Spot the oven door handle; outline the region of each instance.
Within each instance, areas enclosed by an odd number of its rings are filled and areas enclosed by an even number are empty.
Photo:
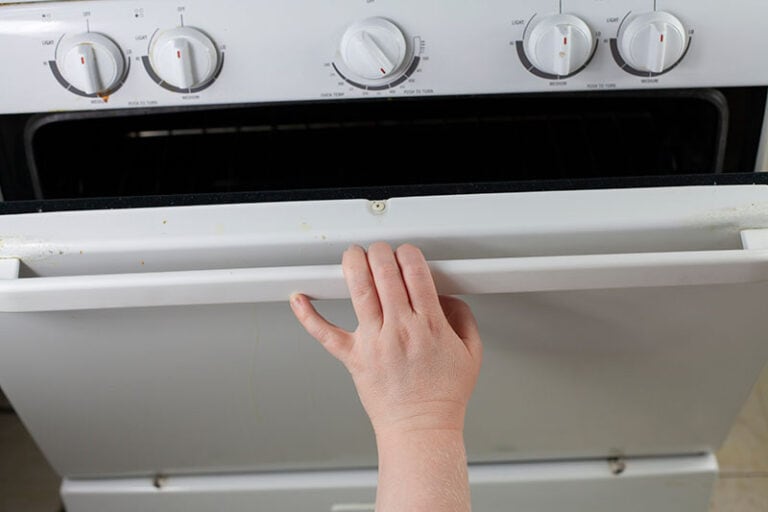
[[[330,265],[95,275],[19,278],[8,278],[18,267],[18,259],[0,261],[0,299],[0,312],[29,312],[217,304],[274,302],[286,301],[293,292],[301,292],[315,299],[341,299],[349,297],[340,265]],[[606,289],[753,283],[768,280],[768,250],[746,250],[590,255],[432,261],[430,265],[440,295],[468,295]]]

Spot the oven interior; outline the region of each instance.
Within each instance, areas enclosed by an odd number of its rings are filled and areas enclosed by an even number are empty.
[[[362,197],[378,199],[399,195],[470,192],[483,188],[490,190],[520,190],[620,186],[629,179],[649,184],[669,182],[671,177],[724,175],[753,172],[765,112],[766,87],[668,91],[449,97],[301,103],[0,116],[0,185],[5,203],[94,200],[98,198],[217,197],[216,202],[249,194],[253,200],[305,199],[319,197]]]

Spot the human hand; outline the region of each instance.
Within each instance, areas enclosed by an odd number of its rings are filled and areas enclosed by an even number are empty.
[[[306,296],[297,293],[291,297],[291,306],[297,318],[311,336],[316,338],[329,352],[343,363],[351,374],[362,403],[377,435],[417,431],[440,430],[462,431],[466,407],[478,377],[482,358],[482,347],[475,319],[468,305],[457,298],[438,296],[429,268],[420,250],[413,245],[402,245],[394,253],[388,244],[379,242],[371,245],[367,253],[360,246],[351,246],[343,255],[342,267],[359,325],[354,332],[348,332],[330,323],[319,314]]]

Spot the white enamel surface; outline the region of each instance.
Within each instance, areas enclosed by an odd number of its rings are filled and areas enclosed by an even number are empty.
[[[626,471],[619,476],[611,474],[606,461],[592,461],[469,466],[473,510],[477,512],[497,512],[503,510],[549,512],[615,512],[617,501],[622,503],[621,512],[704,512],[718,466],[713,455],[628,460]],[[376,470],[357,470],[302,473],[252,474],[217,476],[172,476],[164,478],[162,490],[157,490],[151,478],[115,480],[65,480],[61,494],[69,512],[164,510],[243,512],[266,510],[273,512],[294,512],[300,510],[315,510],[325,512],[372,512],[375,498]]]
[[[349,298],[340,265],[152,273],[17,279],[0,283],[0,312],[57,311],[207,304],[255,303],[285,301],[295,292],[301,292],[315,299],[332,299]],[[728,251],[626,254],[463,260],[429,262],[440,295],[476,295],[555,291],[758,283],[768,275],[768,250]]]
[[[399,71],[405,61],[407,54],[407,43],[405,37],[400,29],[390,21],[382,18],[371,18],[354,24],[348,28],[341,40],[339,52],[344,65],[353,73],[353,78],[362,78],[366,80],[384,80],[393,76]]]
[[[586,64],[593,50],[594,40],[591,29],[580,19],[571,15],[558,15],[542,18],[532,27],[525,40],[526,52],[533,65],[543,72],[560,76],[569,75]]]
[[[153,69],[162,80],[177,88],[190,89],[203,85],[211,80],[218,66],[218,52],[213,41],[201,31],[191,27],[179,27],[174,29],[163,31],[156,36],[151,43],[150,60]]]
[[[19,275],[20,264],[20,260],[13,258],[7,259],[0,259],[0,279],[4,280],[17,279]]]
[[[551,81],[534,75],[521,64],[516,48],[532,18],[558,14],[558,3],[547,0],[486,0],[480,9],[464,2],[394,0],[318,2],[284,0],[280,2],[223,0],[214,3],[206,0],[188,0],[180,14],[178,2],[170,0],[112,0],[11,4],[0,6],[0,61],[7,76],[0,100],[0,112],[58,111],[232,103],[546,91],[611,90],[725,86],[755,86],[768,84],[768,67],[754,64],[764,61],[764,26],[749,20],[768,19],[768,3],[763,0],[741,0],[737,6],[718,0],[666,0],[658,7],[678,18],[688,30],[695,30],[689,52],[679,66],[663,76],[652,79],[632,75],[618,67],[610,51],[610,41],[617,38],[621,21],[631,13],[647,13],[651,5],[648,0],[568,0],[565,13],[581,18],[600,35],[594,59],[584,71],[567,80]],[[353,23],[377,16],[391,20],[404,32],[420,61],[417,71],[407,80],[393,88],[380,91],[359,89],[343,81],[333,69],[344,33]],[[111,37],[132,56],[131,71],[124,86],[105,103],[72,95],[59,85],[44,63],[53,59],[57,43],[62,36],[86,31],[85,11],[93,29]],[[224,60],[220,76],[203,92],[181,95],[158,87],[148,77],[141,62],[156,31],[180,25],[182,13],[185,26],[199,27],[215,41]]]
[[[65,78],[70,83],[81,90],[89,94],[97,92],[103,89],[102,81],[97,63],[97,53],[102,53],[94,50],[93,45],[80,44],[70,49],[66,53],[63,59],[62,71]],[[115,70],[113,65],[105,74],[115,79]]]
[[[768,287],[760,242],[742,249],[741,231],[768,227],[768,190],[761,185],[399,198],[390,200],[382,213],[374,213],[367,201],[332,201],[34,214],[0,217],[0,258],[21,259],[20,277],[1,286],[45,286],[58,276],[72,284],[114,280],[109,274],[127,273],[146,285],[145,297],[162,302],[170,288],[151,288],[168,277],[151,273],[192,271],[208,279],[242,267],[273,283],[245,283],[248,293],[271,294],[282,273],[295,280],[295,266],[338,265],[341,252],[350,244],[383,239],[395,244],[410,241],[423,247],[429,260],[466,260],[446,263],[476,272],[471,280],[453,280],[462,273],[448,273],[440,286],[466,292],[481,327],[487,357],[465,426],[469,458],[474,463],[709,452],[718,447],[768,355],[764,301]],[[228,297],[221,287],[216,304],[16,313],[0,313],[0,383],[55,469],[69,477],[323,469],[375,466],[375,442],[348,374],[302,331],[279,294],[239,303],[237,284]],[[348,300],[318,300],[319,309],[337,324],[352,329],[356,323]],[[606,289],[574,288],[577,275],[588,288],[604,277]],[[333,268],[330,283],[339,289],[338,268]],[[500,258],[484,268],[474,259]],[[513,286],[489,295],[487,286]],[[296,291],[312,290],[311,278]],[[121,287],[131,278],[117,278]]]
[[[86,33],[69,38],[63,41],[59,49],[58,65],[65,80],[76,88],[88,94],[105,93],[115,87],[125,71],[125,62],[120,48],[106,36],[96,33]]]
[[[688,44],[688,33],[685,27],[679,19],[668,13],[659,11],[641,14],[631,18],[623,29],[620,36],[620,50],[623,58],[634,69],[656,73],[660,73],[668,69],[681,59]]]
[[[383,239],[395,244],[409,241],[420,245],[431,260],[609,254],[623,253],[734,250],[741,248],[740,232],[747,229],[768,225],[768,187],[760,186],[697,187],[545,192],[397,198],[387,200],[385,214],[374,215],[367,200],[341,200],[117,210],[82,211],[0,216],[0,258],[22,258],[26,276],[59,276],[339,264],[339,255],[351,242],[366,244]]]

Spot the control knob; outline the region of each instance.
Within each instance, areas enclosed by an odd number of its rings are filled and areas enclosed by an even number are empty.
[[[350,72],[358,77],[366,80],[381,81],[394,78],[400,73],[407,58],[408,46],[403,32],[393,23],[385,18],[375,17],[360,21],[350,26],[344,34],[341,40],[339,51],[342,62]]]
[[[525,53],[533,66],[539,70],[550,75],[563,76],[569,76],[584,66],[589,60],[594,49],[595,40],[591,29],[585,22],[576,16],[565,14],[542,17],[533,27],[529,27],[524,42]]]
[[[669,69],[684,56],[689,41],[687,29],[678,18],[666,12],[658,11],[636,16],[623,27],[619,34],[619,52],[626,63],[635,70],[652,73],[661,73]]]
[[[100,33],[89,32],[73,36],[63,40],[58,51],[56,64],[60,71],[62,76],[71,86],[88,95],[108,93],[119,84],[125,73],[126,65],[122,51],[111,39]]]
[[[178,89],[189,90],[203,86],[212,80],[215,76],[219,66],[220,57],[215,44],[212,39],[198,29],[190,27],[179,27],[162,32],[155,37],[151,45],[149,56],[152,68],[159,78],[168,84]]]

